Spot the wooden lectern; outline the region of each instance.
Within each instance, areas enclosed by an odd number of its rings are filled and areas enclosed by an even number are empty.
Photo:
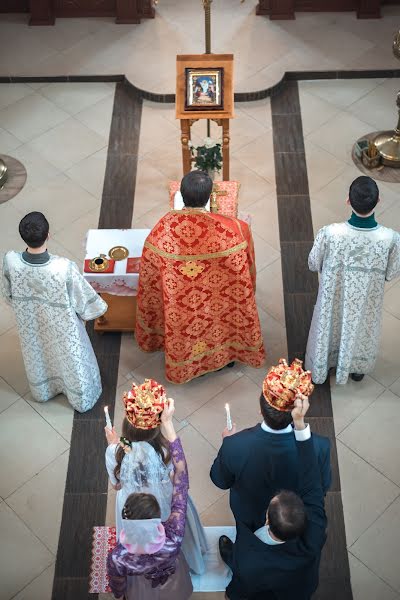
[[[229,180],[229,145],[230,141],[229,128],[229,119],[234,118],[233,70],[233,54],[203,54],[201,55],[177,55],[176,109],[176,117],[181,123],[181,135],[183,170],[185,176],[191,169],[192,158],[189,143],[191,136],[191,127],[193,123],[200,119],[214,120],[222,129],[223,180]],[[213,110],[206,105],[200,108],[192,109],[187,104],[187,69],[222,69],[222,106]]]

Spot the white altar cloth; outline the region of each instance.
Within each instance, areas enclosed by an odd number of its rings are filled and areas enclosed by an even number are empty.
[[[113,247],[118,245],[126,247],[129,251],[129,255],[125,260],[115,261],[114,273],[105,273],[83,272],[84,277],[98,293],[107,293],[112,295],[125,296],[136,296],[137,294],[139,277],[138,273],[126,273],[127,263],[127,258],[134,258],[141,257],[145,240],[150,233],[150,229],[98,229],[94,230],[89,230],[86,239],[86,254],[85,259],[90,260],[104,253],[108,258],[108,251]]]

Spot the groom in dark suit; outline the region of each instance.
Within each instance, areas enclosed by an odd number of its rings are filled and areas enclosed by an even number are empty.
[[[271,499],[280,489],[299,491],[299,458],[293,431],[291,413],[273,408],[274,401],[266,398],[263,391],[260,398],[260,406],[263,422],[253,427],[236,433],[235,427],[230,431],[225,429],[223,433],[223,443],[211,469],[210,476],[214,484],[221,489],[230,489],[230,506],[237,522],[241,521],[254,531],[265,523],[266,509]],[[330,439],[317,435],[312,436],[323,491],[325,495],[331,483],[330,450]]]
[[[321,551],[325,542],[327,521],[324,506],[324,497],[315,450],[309,426],[304,424],[304,417],[308,409],[308,398],[300,394],[296,398],[292,412],[294,431],[290,434],[295,441],[296,451],[298,455],[298,495],[291,491],[283,490],[274,496],[267,507],[267,519],[263,526],[254,532],[245,524],[237,522],[237,537],[234,545],[225,535],[220,538],[219,543],[221,557],[233,571],[233,577],[226,591],[226,597],[230,600],[309,600],[318,586],[318,574]]]

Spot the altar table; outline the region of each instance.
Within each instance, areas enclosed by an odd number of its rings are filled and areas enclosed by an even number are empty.
[[[83,272],[83,276],[104,299],[108,305],[108,310],[103,316],[95,320],[95,330],[101,332],[131,332],[135,330],[136,316],[136,297],[138,289],[139,272],[127,273],[128,258],[139,258],[142,254],[144,242],[150,232],[150,229],[104,229],[102,230],[89,230],[87,235],[85,261],[90,260],[103,254],[109,259],[109,250],[115,246],[122,246],[128,249],[129,253],[128,257],[122,260],[115,261],[113,273],[91,272]]]

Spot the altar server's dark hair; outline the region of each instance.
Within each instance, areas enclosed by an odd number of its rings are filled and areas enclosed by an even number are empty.
[[[190,207],[200,208],[205,206],[209,200],[212,189],[213,183],[208,174],[203,171],[196,170],[190,172],[184,176],[181,182],[180,190],[182,195],[185,206]]]
[[[49,224],[45,216],[40,212],[35,211],[27,214],[19,223],[19,232],[21,237],[28,247],[34,248],[38,248],[44,244],[48,236],[49,230]]]
[[[307,522],[307,517],[305,507],[303,501],[294,491],[282,490],[277,495],[272,498],[268,508],[268,522],[271,533],[281,541],[287,541],[303,535]]]
[[[124,505],[122,512],[122,519],[137,520],[160,518],[161,516],[161,512],[159,504],[154,495],[146,493],[134,493],[129,495]]]
[[[286,428],[292,421],[291,412],[286,412],[280,411],[269,405],[264,396],[261,392],[260,399],[260,407],[263,418],[265,422],[271,429],[278,430]]]
[[[360,176],[354,180],[350,186],[349,193],[349,200],[352,207],[355,212],[364,215],[368,214],[374,209],[378,202],[379,198],[379,190],[377,184],[371,177],[365,176]]]

